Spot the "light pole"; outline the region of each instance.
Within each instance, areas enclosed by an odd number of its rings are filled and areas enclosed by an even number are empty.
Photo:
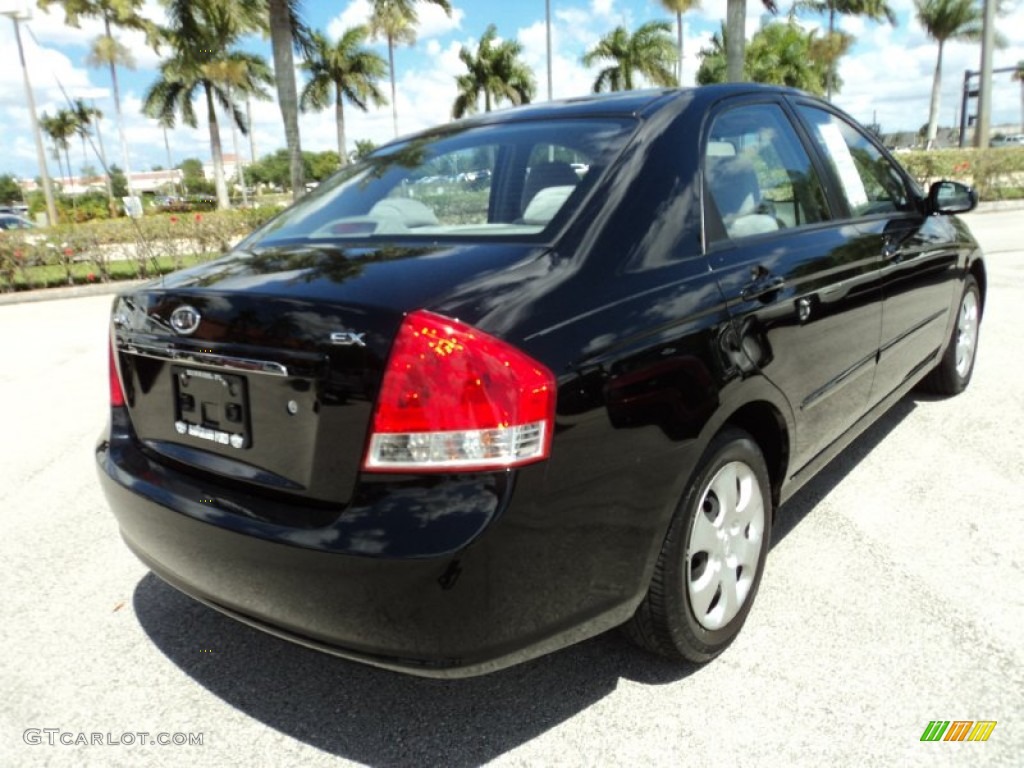
[[[48,223],[52,226],[58,223],[57,212],[50,181],[42,139],[37,119],[35,102],[24,55],[23,46],[20,33],[20,21],[28,21],[31,17],[31,12],[27,3],[4,3],[0,8],[0,15],[8,16],[13,22],[25,87],[31,127],[33,132],[40,172],[40,176],[47,208]]]
[[[546,10],[546,39],[547,61],[547,96],[549,102],[553,99],[552,72],[552,48],[551,21],[550,0],[545,0]]]
[[[992,80],[992,68],[993,50],[995,43],[995,22],[996,0],[984,0],[983,31],[981,53],[981,65],[977,120],[975,136],[975,147],[982,149],[988,148],[991,122]]]

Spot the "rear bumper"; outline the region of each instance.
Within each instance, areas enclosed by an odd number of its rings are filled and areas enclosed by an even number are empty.
[[[100,481],[128,546],[155,573],[176,588],[222,612],[280,637],[342,657],[425,676],[460,677],[484,673],[523,661],[599,633],[628,619],[643,594],[649,538],[619,535],[613,530],[553,525],[549,513],[530,503],[532,489],[543,484],[543,467],[523,470],[515,476],[450,477],[434,490],[432,509],[439,520],[453,519],[438,529],[394,502],[413,493],[401,485],[389,495],[377,487],[374,508],[354,512],[351,506],[327,526],[298,529],[260,520],[217,503],[220,493],[195,477],[149,459],[129,435],[115,433],[113,439],[100,441],[96,451]]]

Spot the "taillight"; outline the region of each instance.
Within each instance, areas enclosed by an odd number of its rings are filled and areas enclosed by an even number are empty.
[[[113,407],[123,407],[125,404],[125,399],[114,355],[113,341],[111,337],[108,340],[108,368],[110,399],[110,405]]]
[[[458,321],[421,310],[408,315],[401,326],[388,359],[374,415],[364,466],[366,471],[432,471],[479,470],[517,466],[548,458],[554,419],[556,381],[550,370],[510,345]]]

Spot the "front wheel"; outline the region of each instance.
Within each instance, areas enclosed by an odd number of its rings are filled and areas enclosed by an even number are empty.
[[[921,382],[921,389],[936,394],[946,396],[957,395],[969,385],[973,372],[980,329],[981,311],[981,300],[979,286],[974,276],[969,274],[966,279],[958,311],[957,320],[947,347],[939,363]]]
[[[671,658],[705,663],[723,651],[738,634],[754,602],[767,554],[772,516],[771,491],[767,469],[760,449],[747,433],[730,428],[715,437],[703,456],[695,476],[671,522],[647,595],[626,627],[627,634],[642,647]]]

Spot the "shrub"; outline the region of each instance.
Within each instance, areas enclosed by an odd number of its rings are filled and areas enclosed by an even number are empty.
[[[898,155],[898,159],[924,188],[938,179],[951,179],[975,185],[982,200],[996,200],[1017,195],[1024,184],[1024,148],[1014,147],[979,150],[973,148],[920,151]]]

